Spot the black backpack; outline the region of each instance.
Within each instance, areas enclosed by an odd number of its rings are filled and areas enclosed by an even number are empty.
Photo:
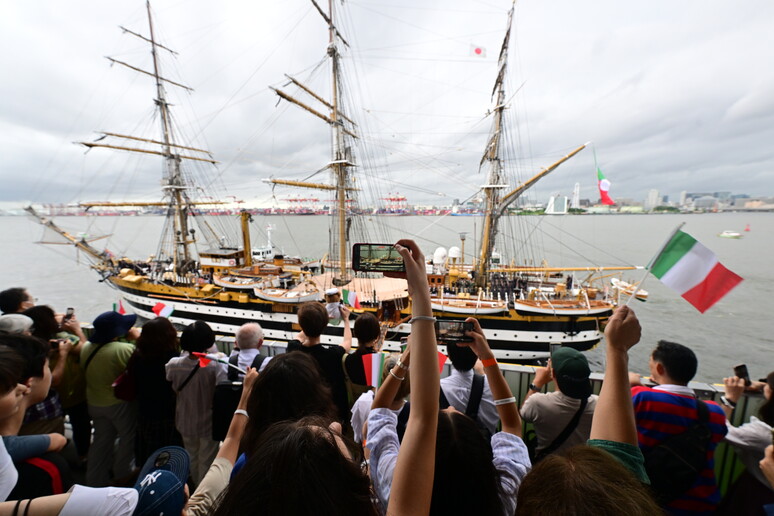
[[[707,460],[707,452],[711,442],[712,433],[708,425],[709,421],[709,410],[703,401],[696,399],[697,405],[698,420],[681,433],[672,435],[650,450],[645,455],[645,468],[651,483],[651,489],[655,498],[660,504],[664,505],[680,497],[692,487],[705,467]]]
[[[216,441],[223,441],[227,434],[234,412],[237,408],[243,389],[242,381],[238,380],[238,372],[229,366],[227,374],[229,382],[216,385],[213,398],[212,419],[212,438]],[[251,367],[259,370],[266,356],[258,354],[252,362]],[[238,354],[229,357],[229,363],[237,367],[238,361]]]
[[[465,414],[472,419],[485,438],[489,441],[492,436],[491,431],[478,419],[478,412],[483,393],[484,385],[484,376],[480,375],[474,373],[469,400],[465,410]],[[410,412],[410,402],[406,402],[398,417],[397,428],[398,438],[402,441]],[[442,389],[440,389],[439,401],[440,409],[447,409],[450,405]]]

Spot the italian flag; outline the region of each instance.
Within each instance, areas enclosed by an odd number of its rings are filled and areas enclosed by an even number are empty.
[[[610,188],[611,184],[609,180],[605,177],[598,166],[597,170],[598,176],[598,186],[602,205],[614,205],[615,203],[609,196],[608,192]]]
[[[685,232],[677,231],[657,257],[653,261],[649,271],[666,285],[677,292],[703,314],[706,311],[743,280],[742,278],[720,264],[715,254]]]
[[[152,310],[156,315],[158,317],[169,317],[174,310],[172,306],[166,305],[164,303],[158,302],[153,306]]]
[[[372,386],[378,389],[380,387],[385,361],[387,355],[385,353],[377,352],[362,355],[362,357],[367,385]]]
[[[345,289],[342,289],[342,299],[344,303],[357,309],[361,308],[356,292]]]

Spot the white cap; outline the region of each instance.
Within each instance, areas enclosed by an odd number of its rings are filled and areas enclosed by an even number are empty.
[[[337,288],[329,288],[331,289],[327,289],[325,292],[326,295],[331,295],[338,294],[339,292]]]

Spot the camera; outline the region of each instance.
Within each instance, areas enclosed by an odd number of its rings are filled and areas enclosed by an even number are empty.
[[[437,320],[435,324],[436,338],[439,342],[455,343],[472,341],[472,339],[466,335],[466,332],[473,331],[474,327],[473,323],[464,321],[446,320]]]
[[[392,244],[357,243],[353,245],[352,258],[352,267],[354,271],[371,272],[405,272],[405,265],[401,256]]]
[[[61,343],[65,341],[65,339],[51,339],[49,342],[52,350],[56,350],[55,351],[59,349]]]

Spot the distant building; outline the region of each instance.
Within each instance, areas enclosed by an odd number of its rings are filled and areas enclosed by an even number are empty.
[[[717,211],[718,206],[719,202],[715,197],[709,195],[705,195],[700,197],[693,200],[693,207],[695,210],[710,211]]]
[[[680,199],[679,204],[680,206],[684,206],[686,204],[687,200],[687,191],[681,191],[680,194]]]
[[[656,207],[660,205],[659,191],[655,189],[648,190],[648,193],[644,205],[644,209],[647,211],[652,211]]]

